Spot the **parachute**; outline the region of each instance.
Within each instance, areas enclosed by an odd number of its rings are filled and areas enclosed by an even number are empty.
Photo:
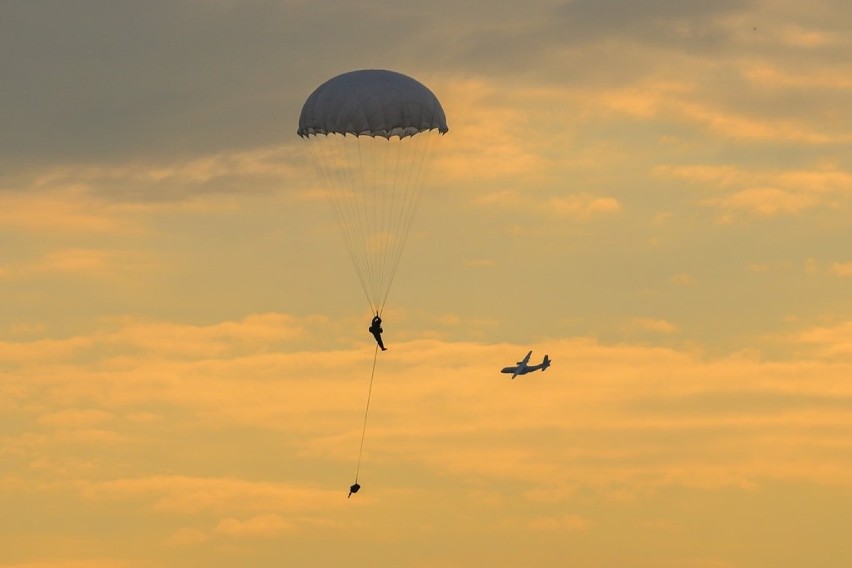
[[[448,131],[444,110],[436,97],[427,87],[408,76],[388,70],[358,70],[338,75],[319,86],[306,100],[301,112],[297,134],[310,143],[317,174],[325,187],[329,202],[364,293],[376,318],[370,329],[377,341],[370,380],[354,482],[350,488],[349,497],[361,488],[358,481],[378,350],[385,350],[380,338],[381,328],[375,323],[385,306],[420,199],[423,182],[430,164],[430,146],[433,138]]]
[[[403,74],[385,70],[360,70],[341,74],[320,85],[307,99],[302,108],[297,134],[309,142],[317,174],[325,188],[330,206],[372,313],[380,314],[384,307],[397,271],[420,199],[424,180],[429,168],[433,138],[448,131],[444,110],[435,95],[421,83]]]

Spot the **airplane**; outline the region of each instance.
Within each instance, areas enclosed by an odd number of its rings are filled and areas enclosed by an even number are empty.
[[[533,365],[529,365],[529,361],[533,352],[531,350],[522,360],[518,362],[516,367],[506,367],[501,370],[501,373],[512,374],[513,381],[517,376],[526,374],[533,371],[541,369],[543,373],[551,364],[551,361],[547,355],[545,355],[541,364]]]

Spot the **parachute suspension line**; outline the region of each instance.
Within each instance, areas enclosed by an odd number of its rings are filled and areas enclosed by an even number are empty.
[[[356,240],[356,234],[348,228],[353,226],[352,191],[353,163],[346,151],[347,142],[344,136],[334,134],[329,145],[321,144],[326,148],[330,158],[327,163],[332,164],[336,174],[336,182],[333,186],[333,192],[328,200],[338,215],[340,233],[345,243],[363,291],[369,302],[365,277],[361,268],[362,264],[359,260],[359,254],[360,248]]]
[[[393,205],[397,190],[394,179],[397,168],[391,159],[394,152],[398,150],[399,145],[386,138],[376,139],[376,147],[378,151],[380,164],[377,165],[381,170],[377,190],[381,192],[377,197],[377,208],[375,218],[377,225],[372,246],[375,253],[378,271],[377,279],[379,284],[376,289],[376,294],[374,300],[376,304],[376,310],[381,311],[383,307],[381,299],[385,292],[388,284],[387,271],[387,252],[393,245],[393,235],[391,221],[396,213]]]
[[[374,241],[377,230],[376,210],[379,197],[377,193],[380,182],[376,175],[376,144],[380,141],[376,137],[368,136],[361,136],[357,137],[358,145],[358,153],[362,183],[361,193],[363,209],[363,225],[364,231],[362,248],[366,257],[368,280],[370,287],[371,310],[375,311],[377,307],[377,298],[381,285],[380,268],[377,262],[378,258],[374,252]]]
[[[350,219],[349,227],[354,240],[357,268],[362,275],[363,281],[362,286],[372,311],[376,310],[376,281],[373,256],[370,251],[369,245],[371,231],[370,222],[369,203],[372,199],[372,187],[366,176],[368,170],[365,166],[365,154],[361,149],[363,139],[372,140],[369,136],[355,136],[346,147],[349,153],[349,162],[352,166],[350,172],[357,173],[359,179],[350,181],[350,187],[355,190],[344,201],[349,205]],[[360,188],[356,183],[360,180]]]
[[[399,170],[399,155],[402,144],[392,144],[390,140],[386,138],[382,195],[381,236],[381,243],[382,259],[381,264],[382,270],[381,281],[389,284],[386,274],[388,265],[387,260],[390,249],[393,245],[394,234],[391,228],[394,215],[397,193],[397,181]],[[384,301],[379,302],[377,296],[377,302],[379,311],[383,310]],[[379,294],[386,296],[387,290],[383,290],[384,294]],[[395,153],[396,161],[391,159]]]
[[[371,311],[375,313],[378,309],[378,298],[383,284],[380,275],[380,268],[375,250],[375,237],[377,229],[376,209],[379,197],[377,191],[381,180],[377,179],[376,170],[377,155],[376,146],[379,142],[380,138],[369,136],[357,136],[357,149],[361,179],[359,218],[357,225],[360,250],[362,255],[362,268],[364,272]]]
[[[359,234],[361,242],[368,242],[371,229],[369,225],[370,214],[368,209],[369,187],[366,180],[367,173],[364,164],[364,157],[362,151],[361,136],[356,136],[356,142],[355,146],[357,150],[358,168],[360,188],[356,193],[360,198],[359,218],[356,227],[361,230]],[[364,268],[365,276],[368,286],[368,295],[372,304],[373,291],[375,279],[368,248],[362,246],[361,249],[365,256],[365,263]]]
[[[400,231],[401,221],[410,213],[408,209],[410,186],[407,179],[403,180],[401,174],[407,174],[406,179],[410,176],[412,165],[410,156],[405,157],[409,159],[403,159],[403,153],[410,150],[409,146],[416,145],[418,141],[412,136],[401,140],[396,146],[396,153],[395,157],[396,165],[394,174],[393,187],[398,189],[393,194],[393,218],[389,218],[387,232],[389,236],[385,250],[385,257],[383,263],[388,272],[387,283],[380,305],[383,308],[387,300],[396,270],[393,259],[401,254],[404,243],[404,236]],[[400,163],[405,163],[409,165],[408,172],[401,172]]]
[[[344,136],[335,134],[326,134],[324,140],[319,140],[317,134],[309,139],[309,145],[314,156],[312,160],[325,188],[324,195],[334,216],[337,226],[368,302],[372,307],[373,303],[369,295],[366,281],[359,260],[359,248],[356,244],[353,232],[347,229],[354,225],[351,203],[351,192],[346,189],[350,184],[352,165],[346,153]]]
[[[377,343],[374,353],[374,357],[368,390],[368,394],[364,416],[361,440],[358,455],[355,476],[355,483],[357,484],[359,475],[365,437],[368,414],[370,405],[371,395],[376,366],[378,349],[378,345]]]
[[[405,138],[391,139],[380,137],[332,134],[309,137],[315,167],[326,188],[325,195],[372,313],[382,313],[400,265],[422,196],[423,186],[431,156],[429,150],[431,139],[437,134],[433,131],[425,131]]]
[[[411,137],[413,143],[415,138],[419,138],[411,149],[411,155],[407,158],[415,163],[409,170],[403,194],[404,203],[401,207],[402,213],[398,221],[398,229],[394,233],[400,241],[390,262],[390,273],[384,295],[380,303],[381,310],[384,307],[394,280],[412,227],[415,214],[420,204],[422,196],[422,189],[429,172],[432,162],[432,157],[429,151],[429,145],[435,133],[431,130]],[[406,211],[406,204],[410,198],[412,202]]]
[[[396,270],[393,259],[400,254],[405,245],[404,236],[399,232],[400,220],[408,213],[407,209],[409,186],[402,183],[403,174],[410,174],[410,170],[413,166],[410,157],[411,152],[406,152],[419,143],[419,139],[412,136],[401,140],[396,146],[393,187],[401,189],[393,194],[392,214],[388,219],[388,228],[387,232],[389,236],[384,263],[388,272],[387,285],[380,304],[383,308],[387,300]],[[401,166],[406,163],[407,169]]]

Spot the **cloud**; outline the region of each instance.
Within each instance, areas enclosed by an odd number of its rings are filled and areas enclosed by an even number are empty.
[[[237,190],[243,195],[274,192],[296,179],[305,180],[304,165],[308,152],[307,146],[298,139],[286,143],[260,147],[247,150],[223,151],[198,157],[125,160],[117,163],[94,159],[88,162],[61,163],[21,170],[0,180],[0,202],[5,206],[0,218],[10,226],[39,231],[58,230],[99,233],[118,232],[125,234],[139,233],[145,228],[139,221],[139,216],[159,212],[214,212],[234,210],[233,193]]]
[[[445,78],[438,79],[431,87],[438,95],[447,114],[450,131],[434,143],[432,151],[435,156],[432,179],[436,183],[452,185],[466,182],[523,176],[526,180],[545,170],[544,161],[539,151],[542,142],[538,136],[520,136],[518,131],[525,130],[533,110],[517,104],[518,99],[539,99],[538,93],[515,87],[507,91],[500,84],[483,79]]]
[[[831,264],[830,271],[834,274],[841,277],[845,277],[852,276],[852,262],[836,262]]]
[[[99,558],[92,558],[88,559],[51,559],[28,561],[20,563],[8,564],[3,564],[4,568],[128,568],[133,565],[131,562],[121,559]]]
[[[554,517],[545,517],[535,518],[529,521],[528,526],[533,531],[586,531],[594,523],[587,518],[577,515],[569,515]]]
[[[341,506],[340,491],[293,484],[265,482],[231,478],[221,478],[178,476],[156,476],[140,478],[116,479],[107,481],[83,484],[80,488],[81,493],[89,499],[141,500],[156,511],[184,515],[192,515],[200,513],[233,514],[272,511],[295,513],[306,511],[318,511]],[[272,515],[263,515],[253,524],[249,522],[248,527],[271,526]],[[238,532],[234,528],[235,522],[229,522],[230,532]],[[278,523],[275,528],[280,530],[282,523]]]
[[[218,533],[226,536],[238,538],[253,537],[264,537],[268,538],[276,536],[283,532],[288,532],[294,530],[294,525],[279,515],[263,515],[244,520],[239,520],[232,518],[222,519],[216,526],[214,530]]]
[[[613,83],[640,77],[655,67],[654,56],[660,52],[699,55],[711,52],[718,54],[740,45],[739,19],[753,3],[744,1],[717,2],[711,5],[694,2],[679,3],[660,0],[638,4],[616,0],[601,2],[575,0],[555,3],[534,3],[526,7],[517,6],[513,14],[497,11],[488,18],[470,19],[461,38],[454,37],[454,44],[467,64],[488,74],[521,77],[535,77],[538,81],[552,82],[569,81],[573,83]],[[588,51],[594,52],[598,65],[588,65]]]
[[[830,358],[846,358],[852,354],[852,321],[841,321],[831,325],[811,327],[792,335],[790,339],[794,344],[814,348],[815,352],[819,357]]]
[[[837,134],[815,128],[804,121],[782,119],[768,120],[764,117],[753,117],[699,103],[682,103],[679,109],[683,117],[706,127],[711,131],[729,138],[797,142],[805,144],[826,144],[831,142],[840,143],[848,141],[849,137],[845,133]]]
[[[120,258],[117,252],[104,250],[76,248],[55,250],[48,253],[38,260],[29,262],[21,262],[0,266],[0,279],[24,279],[42,276],[78,276],[103,278],[112,277],[118,263],[133,262],[131,258]]]
[[[614,112],[638,119],[673,124],[694,125],[705,129],[706,133],[739,142],[757,142],[761,141],[795,143],[816,147],[849,142],[849,134],[842,128],[837,128],[837,122],[820,116],[818,121],[813,112],[764,105],[763,109],[751,108],[746,99],[742,105],[733,105],[715,92],[714,85],[705,85],[706,78],[693,77],[690,71],[685,71],[678,80],[665,75],[614,87],[585,89],[582,93],[585,108],[603,118],[606,112]]]
[[[28,232],[43,233],[48,232],[55,233],[124,234],[141,230],[138,221],[127,218],[121,211],[111,211],[79,185],[70,184],[64,188],[48,191],[22,191],[12,191],[0,192],[0,220],[6,232],[12,229]]]
[[[41,415],[37,420],[38,424],[60,428],[71,428],[85,426],[92,426],[113,420],[113,415],[102,410],[78,410],[62,410]]]
[[[847,325],[805,330],[790,339],[794,355],[784,360],[764,360],[753,351],[713,358],[698,351],[596,341],[591,338],[541,339],[535,347],[554,361],[551,369],[511,381],[497,371],[527,349],[522,345],[455,342],[424,338],[395,342],[391,356],[378,361],[362,468],[364,491],[350,502],[344,497],[359,441],[372,352],[366,342],[342,350],[327,349],[334,323],[324,319],[267,314],[198,326],[121,319],[74,343],[84,351],[56,350],[50,358],[22,359],[3,375],[4,420],[14,428],[4,430],[1,453],[7,470],[0,479],[0,493],[27,504],[62,499],[85,511],[123,512],[163,528],[148,537],[168,547],[231,546],[241,542],[279,542],[353,530],[352,505],[370,526],[391,537],[400,530],[370,516],[387,518],[388,508],[409,507],[421,511],[424,524],[439,504],[466,498],[473,510],[505,511],[523,531],[547,534],[593,533],[606,522],[596,504],[635,502],[649,495],[693,490],[712,495],[782,483],[831,488],[848,488],[851,389],[845,379],[852,370],[843,339]],[[504,516],[490,515],[477,524],[484,531],[502,530]],[[304,327],[307,335],[282,341],[294,323]],[[673,323],[648,320],[644,327],[669,332]],[[147,342],[147,334],[168,333],[169,341]],[[39,340],[17,341],[37,353]],[[94,435],[109,431],[113,439]]]
[[[816,420],[841,428],[847,421],[839,406],[814,406],[815,396],[851,396],[835,379],[846,371],[844,364],[813,361],[774,363],[739,357],[705,360],[692,354],[668,349],[601,344],[576,338],[537,346],[554,360],[552,368],[509,384],[495,375],[494,361],[512,361],[521,346],[454,344],[433,340],[401,341],[380,373],[395,380],[381,381],[371,422],[368,460],[382,462],[413,462],[446,474],[516,479],[546,485],[554,478],[573,484],[627,483],[661,485],[674,482],[703,485],[721,485],[778,476],[836,482],[846,466],[830,448],[840,431],[827,428],[823,445],[813,445],[811,457],[825,466],[807,472],[788,459],[788,450],[798,447],[808,425]],[[132,444],[139,432],[165,422],[129,420],[143,408],[156,415],[168,404],[188,416],[174,427],[196,429],[194,416],[222,428],[248,428],[279,433],[281,445],[307,461],[347,460],[357,439],[357,421],[366,377],[351,376],[351,368],[367,368],[368,360],[358,352],[266,353],[265,338],[278,339],[276,318],[271,328],[260,326],[257,341],[247,341],[220,323],[192,338],[193,328],[185,330],[191,344],[199,344],[175,359],[173,345],[183,342],[179,333],[167,341],[148,344],[143,355],[128,351],[116,358],[117,343],[101,358],[61,364],[63,380],[56,379],[50,367],[19,369],[11,383],[42,391],[40,410],[34,426],[53,429],[64,425],[87,430],[109,424],[111,432]],[[208,511],[266,514],[312,509],[318,503],[332,503],[335,491],[237,479],[164,475],[84,484],[87,496],[144,497],[157,510],[186,514]],[[797,342],[819,347],[819,358],[845,356],[844,327],[803,331]],[[726,395],[737,405],[704,405],[701,413],[674,412],[678,405],[654,405],[653,400],[709,400]],[[752,444],[762,444],[770,436],[778,443],[763,449],[763,463],[740,463],[737,456]],[[678,331],[675,325],[664,320],[640,319],[632,323],[637,330],[668,334]],[[765,408],[758,401],[790,392],[789,405]],[[133,325],[115,334],[134,346],[137,332]],[[698,438],[704,439],[704,458],[687,449]],[[233,329],[245,329],[250,339],[254,323],[250,317]],[[96,446],[109,440],[79,438],[76,442]]]
[[[675,324],[664,319],[648,318],[634,318],[628,323],[626,327],[628,331],[641,332],[648,332],[664,334],[670,334],[679,332],[679,327]]]
[[[208,534],[201,530],[190,527],[180,527],[171,534],[167,541],[168,545],[181,547],[184,546],[190,546],[202,544],[208,542],[210,538]]]
[[[761,86],[776,89],[787,89],[792,88],[810,91],[817,89],[825,89],[846,91],[852,88],[852,79],[844,72],[830,67],[816,70],[791,70],[766,62],[755,62],[744,65],[742,73],[750,81]]]
[[[234,354],[242,349],[264,349],[302,336],[312,324],[322,323],[325,318],[318,316],[301,319],[283,314],[266,313],[262,314],[251,314],[239,321],[228,321],[207,325],[179,325],[161,322],[131,319],[113,322],[119,326],[115,331],[104,334],[100,339],[106,343],[169,357],[182,357],[205,358]]]
[[[618,212],[623,208],[617,199],[610,197],[603,197],[587,194],[570,195],[561,197],[548,197],[542,198],[510,190],[503,191],[486,194],[477,198],[476,202],[480,205],[499,207],[501,209],[522,212],[527,215],[549,216],[558,218],[579,219],[587,219],[595,216],[612,214]]]
[[[0,27],[0,65],[9,72],[9,88],[3,91],[4,132],[0,136],[0,153],[6,165],[22,161],[36,163],[106,159],[186,157],[279,142],[285,130],[295,137],[295,122],[301,103],[313,87],[342,65],[383,58],[388,41],[401,46],[420,22],[400,13],[338,4],[332,19],[324,8],[302,2],[199,3],[186,0],[171,2],[156,0],[143,5],[123,6],[87,2],[91,9],[73,8],[59,1],[36,7],[26,3],[7,6]],[[366,41],[362,30],[377,26],[386,30],[381,39]],[[332,42],[315,41],[317,28],[336,40]],[[280,116],[291,116],[292,129],[282,129]],[[19,53],[28,53],[27,64],[20,60]],[[313,61],[306,69],[298,62]],[[268,64],[278,60],[274,70]]]
[[[560,23],[569,25],[571,32],[587,37],[597,35],[640,38],[645,41],[665,42],[674,40],[684,46],[688,41],[693,44],[708,40],[719,33],[722,16],[742,11],[750,5],[749,1],[735,0],[716,2],[711,5],[697,1],[679,2],[668,0],[654,0],[638,4],[621,0],[607,0],[600,2],[589,0],[574,0],[562,4],[557,12],[562,18]]]
[[[844,46],[848,46],[848,37],[835,31],[823,28],[819,29],[802,25],[789,23],[780,25],[778,30],[773,32],[778,41],[788,46],[800,49],[817,50],[829,47],[843,48]]]
[[[778,170],[757,170],[728,165],[715,166],[705,165],[688,166],[659,166],[654,170],[660,175],[682,179],[694,184],[710,186],[724,195],[704,199],[701,203],[730,212],[742,211],[759,216],[774,216],[795,214],[818,207],[834,207],[846,200],[846,190],[852,183],[852,174],[836,166],[830,165],[812,169]]]
[[[817,483],[838,483],[846,460],[831,449],[850,423],[844,408],[852,393],[844,386],[847,325],[802,331],[795,339],[800,346],[814,346],[819,358],[767,363],[750,356],[705,359],[696,354],[660,348],[604,344],[581,338],[540,343],[536,351],[549,353],[554,363],[550,370],[512,382],[501,381],[494,369],[523,351],[522,346],[449,343],[433,339],[400,341],[380,370],[365,459],[373,463],[416,464],[442,475],[521,480],[544,487],[552,482],[574,486],[622,484],[652,487],[677,483],[695,486],[753,483],[766,478],[808,479]],[[241,429],[274,432],[280,447],[298,461],[347,462],[357,439],[365,377],[352,369],[369,369],[369,356],[360,350],[286,352],[289,317],[266,315],[199,328],[177,326],[167,340],[150,342],[141,338],[165,335],[162,323],[145,332],[133,322],[99,339],[84,337],[53,353],[51,364],[43,365],[44,358],[19,359],[20,368],[4,382],[19,389],[13,396],[22,402],[40,396],[38,407],[12,406],[34,433],[44,432],[40,453],[60,442],[63,427],[79,447],[97,447],[121,439],[130,452],[146,428],[165,435],[168,423],[179,438],[195,431]],[[189,515],[209,510],[239,520],[261,515],[325,509],[339,497],[337,489],[227,477],[155,476],[86,481],[79,487],[89,498],[140,499],[159,511]],[[665,320],[638,319],[633,329],[667,334],[677,332],[677,326]],[[131,419],[143,410],[154,415],[181,408],[171,422]],[[804,470],[792,455],[802,450],[821,467]],[[739,461],[751,445],[763,446],[762,461]],[[110,345],[81,358],[72,347]],[[786,396],[784,405],[767,406],[761,401]],[[816,421],[826,426],[818,436],[808,429]],[[689,450],[698,438],[702,438],[702,455]],[[165,437],[154,442],[163,450],[172,443]],[[39,341],[31,341],[33,355],[45,347]],[[35,455],[22,442],[19,456]],[[269,353],[270,340],[283,352]],[[696,412],[682,411],[691,400]],[[767,438],[780,443],[765,447]]]
[[[582,195],[559,198],[551,198],[546,203],[547,209],[558,216],[564,216],[569,218],[586,217],[593,214],[604,213],[610,213],[620,211],[622,207],[617,199],[610,197],[597,197]]]
[[[764,188],[749,188],[734,193],[723,198],[708,200],[704,203],[723,209],[731,211],[741,210],[762,216],[773,216],[781,214],[794,214],[815,206],[817,201],[814,197],[805,193],[796,193],[772,187]]]
[[[40,360],[49,361],[64,360],[83,350],[92,346],[95,340],[91,337],[78,336],[59,339],[45,339],[39,338],[27,341],[0,341],[0,354],[6,362],[13,363],[31,362]]]
[[[695,277],[690,274],[686,273],[680,273],[673,275],[670,281],[676,286],[682,287],[686,286],[690,286],[696,283]]]

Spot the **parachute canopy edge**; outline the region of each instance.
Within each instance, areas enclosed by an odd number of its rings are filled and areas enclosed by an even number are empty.
[[[390,139],[395,136],[402,138],[413,136],[420,133],[437,129],[442,135],[448,132],[448,128],[439,128],[437,127],[421,129],[410,127],[408,128],[395,128],[391,130],[384,130],[372,131],[366,130],[358,132],[353,130],[343,132],[341,131],[309,128],[305,129],[300,128],[296,133],[303,138],[308,138],[312,136],[330,135],[334,134],[359,136],[382,137]]]
[[[297,134],[304,138],[312,136],[334,134],[391,138],[397,136],[402,138],[437,129],[442,135],[448,131],[444,110],[436,96],[424,85],[412,78],[397,72],[384,70],[359,70],[341,74],[320,85],[308,98],[302,107]]]

